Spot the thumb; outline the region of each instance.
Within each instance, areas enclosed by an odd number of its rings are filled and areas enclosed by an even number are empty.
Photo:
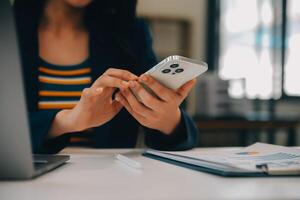
[[[183,99],[186,98],[186,97],[190,91],[194,86],[196,83],[196,79],[193,79],[189,81],[182,86],[177,90],[177,94]]]

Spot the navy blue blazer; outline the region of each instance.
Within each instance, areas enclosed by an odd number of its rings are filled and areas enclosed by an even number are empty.
[[[23,70],[27,100],[27,105],[29,113],[32,147],[34,153],[56,153],[68,145],[70,134],[65,134],[55,139],[47,140],[47,135],[57,111],[44,111],[38,110],[38,73],[37,69],[38,57],[38,42],[36,29],[33,24],[21,22],[23,20],[17,20],[17,24],[23,65]],[[110,67],[116,67],[126,69],[137,75],[139,75],[146,71],[157,63],[155,55],[152,49],[152,39],[147,25],[143,20],[137,19],[135,23],[134,32],[132,43],[133,54],[136,55],[136,62],[133,62],[124,55],[115,44],[114,40],[111,36],[104,33],[97,33],[102,35],[94,37],[92,32],[90,32],[90,56],[92,72],[92,79],[95,80]],[[101,126],[94,129],[95,133],[92,137],[95,142],[95,148],[132,148],[136,145],[138,133],[140,125],[124,108],[112,120]],[[181,109],[181,122],[173,134],[167,136],[155,130],[144,127],[145,135],[145,144],[151,148],[163,150],[184,150],[195,147],[198,133],[194,123],[188,115]]]

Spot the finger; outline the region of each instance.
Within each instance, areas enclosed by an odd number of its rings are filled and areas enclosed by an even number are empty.
[[[94,95],[99,95],[103,93],[104,92],[104,88],[102,87],[98,87],[94,89],[92,89]]]
[[[146,118],[148,118],[152,116],[152,110],[148,108],[138,101],[131,91],[129,89],[125,89],[127,90],[121,91],[122,94],[128,102],[130,106],[133,110],[134,111],[139,114]]]
[[[81,99],[85,100],[86,99],[90,99],[93,95],[93,93],[91,89],[89,88],[85,88],[82,90]]]
[[[112,94],[114,90],[114,88],[102,87],[99,87],[95,88],[86,88],[82,91],[82,95],[86,96],[87,97],[93,97],[100,96],[104,96],[104,97]]]
[[[120,88],[118,89],[123,90],[129,87],[128,82],[118,78],[105,74],[104,74],[98,78],[94,83],[92,86],[93,88],[104,87],[109,87]]]
[[[116,93],[116,101],[120,102],[125,108],[135,119],[141,123],[142,123],[147,119],[145,118],[141,115],[135,112],[131,107],[126,99],[122,94],[118,93],[117,95]]]
[[[102,89],[98,89],[98,91],[94,90],[91,88],[85,88],[84,90],[83,88],[82,94],[80,100],[81,101],[85,104],[91,104],[91,102],[95,100],[98,95],[102,95],[103,94],[103,90]]]
[[[112,109],[114,114],[118,113],[123,107],[123,104],[115,100],[112,102]]]
[[[123,96],[119,91],[117,94],[116,92],[115,99],[115,100],[119,102],[125,107],[127,108],[125,109],[132,111],[132,109],[129,104],[127,100]]]
[[[91,92],[92,90],[92,95],[96,97],[98,96],[98,97],[100,96],[106,98],[110,96],[112,96],[113,93],[115,89],[113,88],[108,87],[102,88],[104,87],[100,87],[96,88],[90,88]]]
[[[96,98],[99,97],[106,97],[108,92],[106,88],[100,87],[96,87],[98,88],[90,88],[90,90],[92,94],[92,96]]]
[[[135,92],[140,98],[144,105],[153,110],[160,110],[163,102],[161,101],[157,98],[152,95],[139,83],[135,81],[131,81],[129,82],[129,86],[132,90],[136,91]]]
[[[183,98],[183,99],[187,97],[188,94],[195,85],[196,83],[196,79],[193,79],[189,81],[182,86],[177,90],[177,94],[182,98]]]
[[[167,102],[173,99],[174,97],[174,91],[162,85],[152,77],[148,75],[144,74],[145,75],[142,75],[139,82],[143,83],[147,86],[161,99]]]
[[[110,76],[111,76],[127,81],[132,80],[136,80],[138,77],[132,73],[126,70],[118,69],[114,68],[110,68],[104,73],[106,74]]]

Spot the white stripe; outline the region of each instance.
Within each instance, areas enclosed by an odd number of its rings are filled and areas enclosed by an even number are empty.
[[[79,77],[75,78],[60,78],[45,76],[39,76],[39,78],[43,78],[51,80],[56,80],[61,81],[59,80],[64,81],[76,81],[87,80],[91,80],[91,77],[81,77],[77,78]]]

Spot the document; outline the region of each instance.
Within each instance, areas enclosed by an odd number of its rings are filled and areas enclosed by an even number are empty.
[[[252,145],[238,150],[226,151],[221,150],[217,151],[200,153],[198,152],[161,152],[152,150],[148,150],[147,152],[154,155],[173,160],[193,165],[209,168],[221,170],[231,171],[243,173],[251,173],[263,172],[274,175],[295,174],[300,174],[300,149],[275,145],[260,143],[256,143]]]

